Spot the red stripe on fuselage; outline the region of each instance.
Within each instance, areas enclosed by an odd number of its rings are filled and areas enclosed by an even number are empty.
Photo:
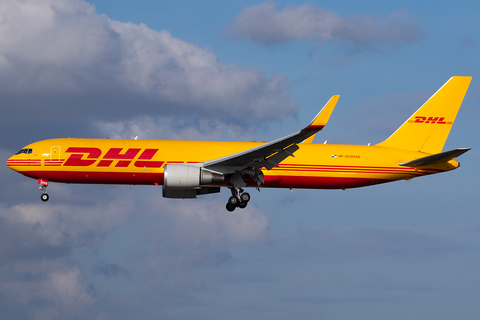
[[[163,184],[163,173],[154,173],[138,172],[134,173],[116,172],[98,172],[58,171],[25,171],[21,173],[29,177],[37,179],[42,178],[47,179],[51,182],[91,184],[121,184],[142,185]],[[265,184],[260,186],[262,188],[299,188],[322,189],[341,189],[361,187],[388,182],[393,180],[366,178],[344,177],[315,177],[293,176],[283,176],[269,175],[265,177]],[[257,187],[256,183],[246,178],[247,185],[250,187]],[[226,184],[220,184],[217,186],[226,186]]]
[[[142,185],[163,184],[163,173],[131,172],[91,172],[69,171],[22,171],[21,173],[26,176],[31,178],[38,179],[42,178],[46,179],[50,182],[70,183],[91,184],[123,184]]]
[[[265,181],[265,187],[278,188],[296,188],[319,189],[341,189],[363,187],[383,183],[390,182],[393,180],[382,179],[366,178],[344,177],[318,177],[296,176],[278,176],[270,175],[264,177]],[[252,187],[256,187],[256,183],[251,185]]]

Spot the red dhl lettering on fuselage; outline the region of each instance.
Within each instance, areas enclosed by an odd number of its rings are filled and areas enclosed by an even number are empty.
[[[72,153],[62,166],[91,166],[100,159],[96,166],[99,167],[110,167],[115,160],[119,160],[115,163],[115,167],[128,167],[133,162],[135,167],[144,168],[159,168],[163,165],[164,161],[151,161],[151,160],[159,149],[144,149],[142,153],[142,148],[130,148],[125,151],[125,153],[121,153],[124,148],[110,148],[102,158],[102,149],[91,147],[70,147],[64,152],[68,153]],[[140,154],[134,162],[135,157]]]
[[[445,119],[445,117],[429,117],[419,116],[415,116],[415,118],[414,120],[412,119],[407,122],[412,123],[416,123],[435,124],[453,124],[453,122],[448,122],[444,121]]]

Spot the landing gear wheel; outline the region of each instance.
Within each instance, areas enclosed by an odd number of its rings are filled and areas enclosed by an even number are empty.
[[[41,200],[44,202],[48,201],[49,199],[49,195],[47,193],[43,193],[41,196]]]
[[[234,207],[238,206],[239,200],[236,196],[231,196],[228,200],[228,204],[232,205],[230,206],[236,206]]]
[[[228,200],[226,207],[228,211],[234,211],[237,206],[241,209],[245,208],[250,200],[250,196],[249,193],[244,193],[242,188],[234,188],[230,187],[230,188],[232,195]]]
[[[242,193],[240,196],[241,202],[248,203],[250,201],[250,197],[249,193],[245,192],[246,193]]]
[[[248,202],[239,202],[238,207],[241,209],[245,208],[247,206]]]

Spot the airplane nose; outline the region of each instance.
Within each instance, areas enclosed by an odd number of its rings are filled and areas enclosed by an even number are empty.
[[[7,163],[6,163],[9,168],[17,172],[18,172],[17,167],[17,163],[18,161],[15,156],[11,156],[7,161]]]
[[[11,168],[12,164],[12,157],[10,157],[7,161],[6,163],[9,168]]]

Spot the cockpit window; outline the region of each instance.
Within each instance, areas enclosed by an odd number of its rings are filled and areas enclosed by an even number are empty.
[[[21,154],[32,154],[32,149],[28,148],[24,148],[26,149],[21,149],[20,151],[16,153],[16,155]]]

